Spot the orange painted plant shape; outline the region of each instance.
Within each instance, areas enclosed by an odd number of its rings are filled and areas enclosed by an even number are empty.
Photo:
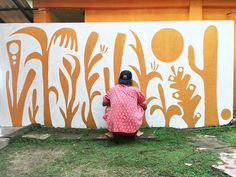
[[[196,91],[196,86],[193,84],[188,83],[190,82],[191,76],[188,74],[184,74],[184,68],[182,67],[178,67],[177,72],[175,71],[174,66],[171,67],[173,74],[174,75],[170,75],[168,80],[171,82],[170,88],[174,89],[177,91],[173,93],[173,99],[174,97],[177,101],[178,99],[178,104],[182,107],[183,111],[183,113],[182,117],[185,122],[189,128],[193,128],[201,117],[201,116],[200,112],[195,114],[195,110],[201,99],[201,96],[197,95],[194,95],[195,89]]]
[[[36,124],[36,115],[38,111],[39,107],[37,104],[37,91],[38,90],[34,89],[32,95],[32,110],[31,107],[28,107],[28,112],[30,121],[32,124]]]
[[[72,55],[69,55],[74,59],[75,65],[73,72],[72,70],[72,66],[70,62],[67,58],[63,57],[63,64],[69,76],[70,80],[68,80],[66,76],[62,70],[60,68],[59,71],[59,76],[62,89],[64,97],[65,103],[65,109],[64,111],[61,107],[59,108],[62,115],[64,119],[66,128],[71,128],[72,121],[75,115],[79,108],[79,105],[81,104],[77,103],[75,105],[76,89],[76,85],[80,71],[80,64],[79,60],[76,56]],[[71,90],[71,96],[69,100],[69,97],[69,90]],[[71,89],[68,88],[71,87]]]
[[[162,80],[162,77],[160,73],[158,71],[157,73],[158,66],[155,66],[154,68],[154,63],[152,67],[153,69],[154,70],[149,73],[147,73],[146,68],[146,62],[141,42],[136,34],[132,31],[131,31],[134,37],[136,42],[136,46],[132,44],[130,44],[130,47],[133,49],[137,56],[139,64],[139,69],[134,66],[130,65],[129,65],[133,70],[137,76],[138,80],[138,82],[137,82],[133,80],[134,86],[139,86],[140,89],[144,94],[146,98],[147,92],[147,87],[150,81],[155,78]],[[148,126],[148,124],[146,118],[147,117],[144,117],[143,122],[143,126]],[[150,100],[150,98],[147,98],[147,105],[153,98],[152,96]]]
[[[33,52],[28,55],[25,61],[25,63],[26,63],[33,59],[36,59],[40,61],[42,66],[43,91],[44,105],[44,124],[48,126],[52,126],[51,116],[50,111],[50,105],[49,96],[50,92],[54,92],[58,101],[58,94],[57,89],[53,86],[49,86],[48,78],[49,60],[49,54],[51,47],[55,44],[59,44],[59,46],[63,48],[67,48],[76,51],[78,51],[78,45],[76,32],[73,29],[69,28],[62,28],[56,31],[53,35],[48,44],[48,38],[46,32],[42,29],[38,27],[25,27],[23,28],[18,30],[11,35],[21,34],[28,35],[32,37],[39,43],[41,50],[41,52]]]
[[[196,66],[195,61],[195,56],[194,49],[190,44],[188,52],[188,57],[189,65],[193,71],[197,73],[202,79],[204,83],[204,87],[205,101],[204,99],[205,107],[205,126],[208,126],[219,125],[218,115],[217,104],[217,65],[218,37],[217,28],[214,26],[209,26],[205,31],[204,35],[203,52],[203,57],[204,65],[203,69],[200,69]]]
[[[116,37],[114,49],[113,65],[114,77],[114,85],[118,83],[119,73],[120,75],[121,70],[122,60],[124,51],[124,47],[126,38],[126,34],[120,33],[118,33]],[[104,67],[103,74],[104,72],[105,89],[106,93],[111,87],[110,82],[110,72],[108,67]]]
[[[165,127],[169,127],[170,126],[170,122],[171,118],[175,115],[181,115],[181,111],[179,107],[176,105],[172,105],[167,108],[166,103],[164,91],[162,85],[158,84],[158,90],[160,97],[161,103],[162,103],[161,107],[160,105],[153,105],[150,110],[150,112],[151,116],[154,112],[154,111],[159,110],[162,112],[165,118]]]
[[[92,87],[99,77],[99,73],[96,72],[92,74],[90,74],[92,69],[98,61],[99,62],[102,58],[104,53],[106,53],[107,49],[109,49],[102,45],[100,45],[100,52],[92,56],[92,54],[97,43],[99,35],[95,32],[92,32],[88,38],[85,48],[84,55],[84,59],[85,77],[85,81],[89,99],[89,112],[87,118],[87,120],[85,114],[86,102],[83,103],[82,108],[82,119],[86,126],[90,128],[97,128],[92,111],[92,104],[93,100],[96,96],[101,95],[100,91],[92,91]]]
[[[22,126],[22,121],[25,102],[27,94],[30,88],[35,77],[36,73],[33,69],[30,69],[24,81],[21,81],[24,83],[21,92],[18,91],[19,74],[21,58],[21,41],[19,40],[14,40],[7,43],[7,48],[10,66],[10,71],[6,72],[6,89],[9,109],[13,126]],[[11,71],[11,87],[10,84],[10,73]],[[19,95],[17,94],[20,93]]]

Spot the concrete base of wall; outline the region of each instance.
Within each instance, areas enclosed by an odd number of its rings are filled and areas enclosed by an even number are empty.
[[[15,136],[19,134],[18,133],[22,132],[23,129],[25,129],[25,127],[0,127],[0,138],[10,138]]]

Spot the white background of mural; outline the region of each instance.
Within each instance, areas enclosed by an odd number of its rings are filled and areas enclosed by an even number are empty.
[[[77,112],[72,122],[72,127],[86,127],[81,117],[82,103],[84,100],[89,106],[89,100],[84,77],[84,53],[86,42],[91,32],[95,32],[99,34],[99,38],[92,55],[100,52],[100,45],[104,45],[108,48],[103,57],[92,69],[90,75],[97,71],[100,76],[93,86],[92,90],[101,92],[101,95],[95,97],[92,106],[92,110],[97,127],[106,127],[105,122],[102,118],[105,109],[102,105],[102,97],[105,93],[105,88],[103,68],[108,67],[110,71],[110,82],[113,86],[114,81],[113,74],[114,47],[117,34],[122,33],[126,34],[121,70],[128,69],[132,71],[134,79],[137,81],[137,77],[129,65],[139,67],[138,59],[136,54],[129,45],[131,44],[136,45],[136,42],[131,30],[136,33],[141,42],[144,53],[147,73],[152,71],[151,65],[154,61],[159,65],[158,72],[161,73],[163,81],[157,78],[150,81],[147,88],[147,97],[154,96],[159,98],[158,88],[158,84],[161,84],[165,93],[166,103],[167,107],[171,105],[177,105],[177,100],[172,97],[174,90],[169,88],[170,83],[168,79],[172,72],[171,65],[176,69],[179,67],[184,67],[184,73],[191,75],[190,83],[196,84],[196,90],[193,95],[200,95],[202,98],[196,108],[195,113],[199,112],[202,116],[195,126],[197,127],[204,126],[204,83],[200,76],[195,73],[190,67],[188,61],[188,46],[192,45],[195,52],[195,63],[198,68],[203,68],[203,42],[205,30],[211,25],[217,27],[218,37],[218,62],[217,85],[218,114],[221,115],[221,111],[225,108],[229,109],[232,113],[233,107],[233,34],[234,24],[230,21],[190,21],[186,22],[162,22],[128,23],[116,23],[56,24],[7,24],[0,25],[0,105],[0,124],[4,126],[12,126],[8,105],[6,89],[6,73],[10,68],[6,45],[7,42],[13,40],[21,40],[21,57],[18,87],[18,93],[20,95],[24,82],[27,74],[32,67],[37,73],[27,95],[23,115],[23,125],[30,124],[28,112],[28,107],[32,106],[32,94],[34,89],[37,89],[37,104],[39,107],[36,117],[36,122],[44,124],[43,113],[44,109],[42,71],[42,67],[39,61],[35,60],[30,61],[24,65],[24,62],[28,54],[34,51],[41,52],[40,46],[35,39],[28,35],[22,34],[11,34],[21,28],[31,26],[38,27],[44,30],[50,40],[55,31],[61,28],[71,28],[76,31],[78,42],[78,52],[59,46],[59,37],[50,50],[49,61],[49,86],[55,86],[58,90],[58,103],[55,95],[52,91],[49,96],[52,122],[53,126],[58,127],[64,127],[65,123],[59,108],[65,108],[65,103],[59,77],[59,67],[63,72],[67,72],[63,66],[63,56],[74,63],[74,59],[67,54],[75,55],[80,61],[80,74],[77,82],[75,103],[81,103]],[[153,37],[156,32],[165,28],[170,28],[179,31],[183,37],[184,41],[184,47],[182,52],[178,59],[169,63],[163,62],[157,59],[153,53],[151,43]],[[153,104],[161,105],[160,99],[150,101],[146,114],[146,118],[150,127],[160,127],[165,126],[165,118],[161,111],[157,110],[150,116],[150,109]],[[183,120],[181,115],[174,115],[170,122],[170,127],[185,128],[188,127]],[[219,117],[219,124],[225,124],[229,122],[233,114],[227,121]],[[89,110],[87,105],[84,113],[88,114]],[[69,98],[72,96],[70,92]],[[70,76],[66,75],[67,79]]]

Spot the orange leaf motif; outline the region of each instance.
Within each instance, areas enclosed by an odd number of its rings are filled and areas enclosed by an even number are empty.
[[[64,97],[66,104],[67,106],[68,102],[69,90],[69,85],[68,81],[66,77],[62,71],[63,70],[59,69],[59,76],[62,87],[62,89]]]
[[[69,61],[64,57],[63,58],[63,64],[69,75],[71,75],[72,67]]]

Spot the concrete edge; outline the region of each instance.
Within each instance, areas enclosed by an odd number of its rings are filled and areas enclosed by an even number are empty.
[[[28,132],[32,129],[32,125],[30,125],[28,126],[22,127],[22,128],[16,131],[5,135],[0,138],[12,138],[23,135],[24,134]]]

